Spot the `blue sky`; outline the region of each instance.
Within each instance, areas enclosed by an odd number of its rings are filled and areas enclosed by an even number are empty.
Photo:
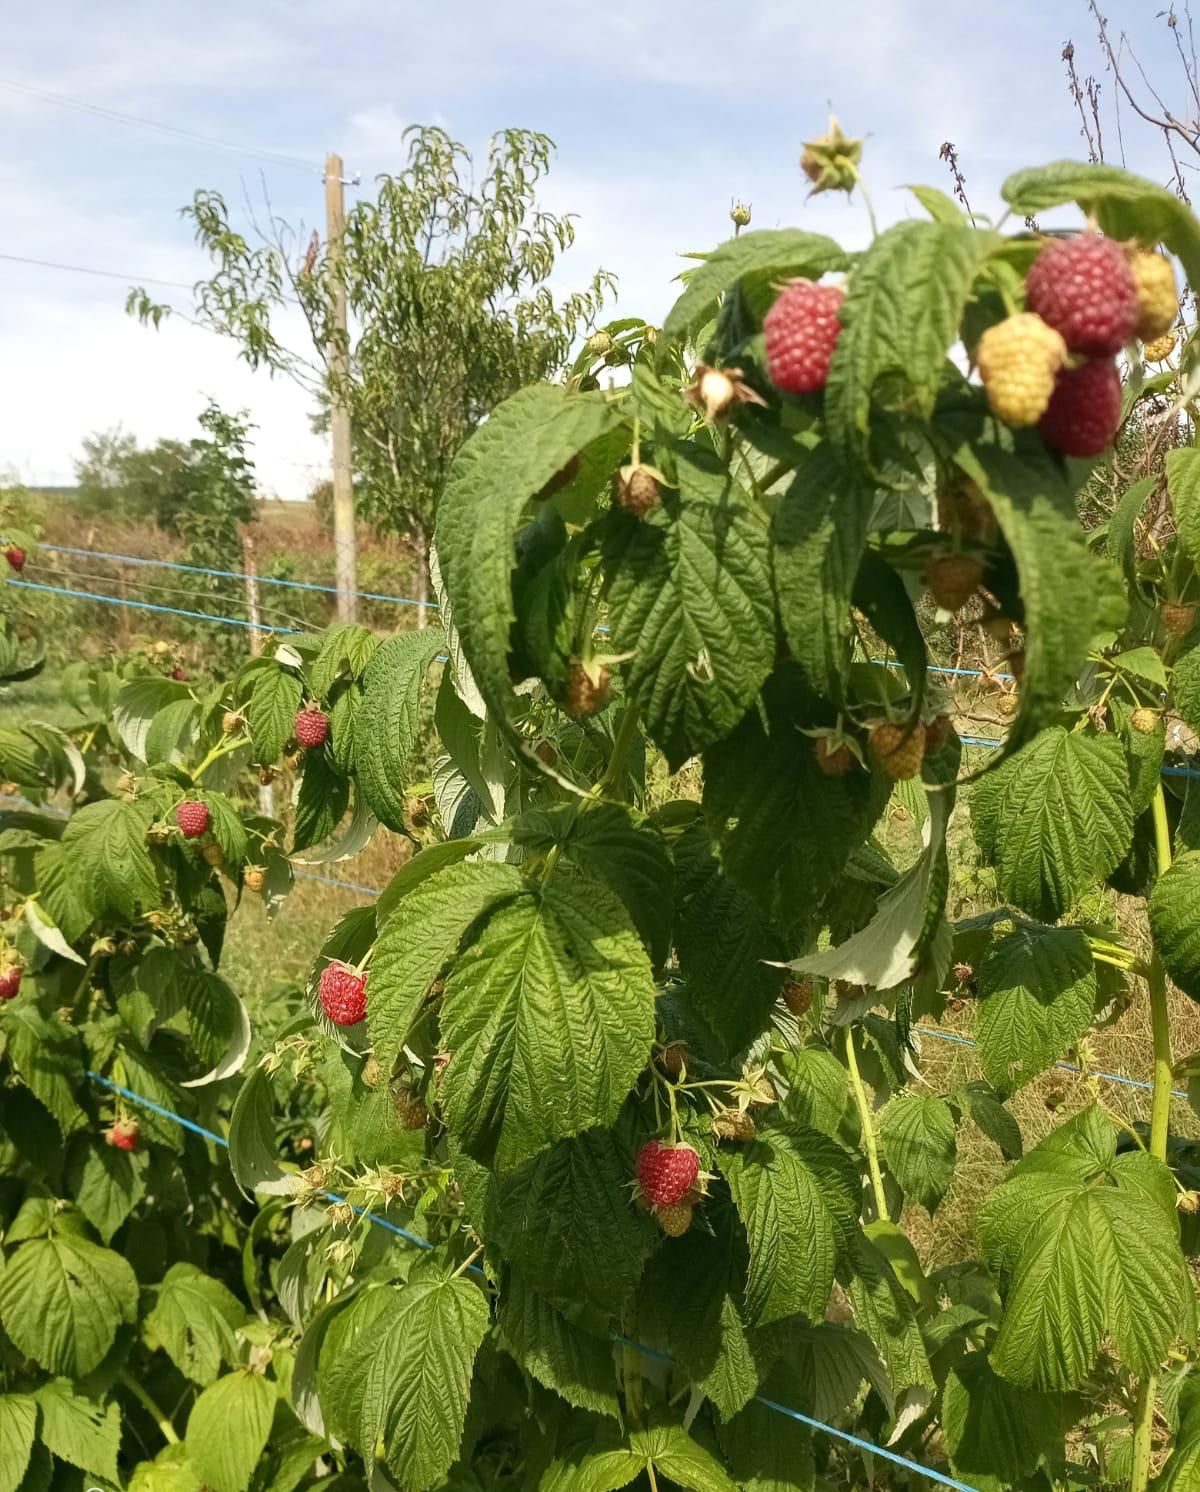
[[[364,181],[402,164],[401,132],[409,122],[437,122],[478,152],[494,129],[516,124],[550,133],[559,149],[543,200],[579,214],[577,243],[555,276],[562,290],[584,282],[598,263],[620,276],[620,312],[660,320],[672,300],[681,255],[727,237],[730,197],[751,201],[756,227],[801,223],[861,246],[868,232],[860,205],[826,197],[807,202],[797,162],[802,140],[823,131],[831,108],[850,132],[869,136],[863,168],[884,222],[915,212],[903,183],[950,184],[937,150],[947,138],[957,145],[974,207],[994,211],[1002,178],[1017,167],[1085,153],[1059,53],[1073,38],[1081,71],[1097,73],[1110,122],[1113,97],[1084,0],[860,0],[835,6],[802,0],[529,0],[402,4],[380,0],[208,0],[203,6],[136,0],[52,0],[43,6],[8,7],[0,78],[312,162],[312,171],[253,160],[69,109],[0,85],[5,253],[191,284],[206,267],[177,211],[198,186],[218,188],[238,210],[247,194],[261,204],[264,180],[276,213],[311,225],[323,215],[319,165],[336,148]],[[308,430],[306,400],[287,383],[248,373],[222,339],[179,323],[153,333],[124,316],[125,282],[0,261],[1,471],[35,483],[67,482],[84,435],[120,423],[144,440],[190,434],[207,395],[250,410],[264,489],[294,498],[325,474],[326,452]],[[1124,27],[1176,111],[1188,106],[1171,36],[1150,0],[1111,0],[1104,8],[1115,31]],[[1163,180],[1169,166],[1158,138],[1125,116],[1128,165]],[[185,305],[187,292],[160,290]]]

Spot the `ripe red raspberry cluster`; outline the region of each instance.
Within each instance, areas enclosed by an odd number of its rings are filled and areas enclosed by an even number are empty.
[[[176,823],[183,837],[190,839],[200,838],[207,832],[210,821],[210,810],[205,803],[194,800],[185,800],[177,805],[175,812]]]
[[[327,1018],[337,1026],[354,1026],[365,1017],[367,1003],[366,992],[368,975],[359,973],[342,961],[334,960],[327,964],[321,973],[318,985],[319,1002]]]
[[[300,746],[310,749],[320,748],[329,736],[329,717],[315,705],[309,705],[296,715],[293,728],[294,737]]]
[[[1046,444],[1067,457],[1095,457],[1113,441],[1121,422],[1122,388],[1115,357],[1137,338],[1153,343],[1170,330],[1177,311],[1174,271],[1165,256],[1125,246],[1099,233],[1088,231],[1069,238],[1048,241],[1026,274],[1026,310],[987,329],[979,341],[976,359],[991,408],[1000,420],[1015,427],[1036,425]]]

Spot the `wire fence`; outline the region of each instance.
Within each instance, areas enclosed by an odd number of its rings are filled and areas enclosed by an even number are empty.
[[[968,1484],[911,1459],[894,1450],[817,1419],[762,1395],[755,1395],[755,1401],[772,1411],[842,1441],[871,1456],[878,1457],[937,1484],[961,1492],[979,1492]],[[231,1144],[227,1138],[90,1069],[86,1075],[98,1084],[165,1120],[176,1124],[228,1152]],[[382,1228],[417,1248],[428,1251],[436,1247],[432,1242],[406,1229],[378,1213],[349,1201],[344,1195],[320,1187],[316,1193],[334,1205],[349,1206],[361,1220]],[[674,1365],[669,1355],[636,1340],[614,1333],[614,1340],[635,1350],[650,1359]],[[482,1279],[487,1277],[479,1265],[469,1264],[466,1271]]]

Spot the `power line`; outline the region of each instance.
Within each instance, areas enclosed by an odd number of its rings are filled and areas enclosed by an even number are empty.
[[[172,136],[240,155],[264,160],[302,170],[310,174],[321,175],[320,168],[300,158],[280,152],[242,145],[169,124],[128,113],[9,79],[0,78],[0,86],[56,105]]]
[[[161,285],[190,291],[194,289],[194,285],[149,276],[127,275],[113,271],[44,260],[36,258],[5,253],[0,253],[0,259],[16,263],[63,271],[73,272],[121,280],[131,283],[143,283]]]

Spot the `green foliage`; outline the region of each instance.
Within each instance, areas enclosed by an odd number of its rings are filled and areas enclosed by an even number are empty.
[[[0,1492],[84,1476],[146,1492],[394,1488],[439,1492],[667,1487],[778,1492],[915,1479],[866,1443],[987,1492],[1094,1486],[1122,1475],[1144,1492],[1141,1447],[1171,1431],[1160,1484],[1182,1488],[1196,1459],[1196,1404],[1171,1352],[1195,1353],[1193,1167],[1169,1135],[1167,975],[1199,999],[1194,808],[1169,800],[1160,775],[1199,707],[1186,615],[1157,612],[1197,594],[1190,448],[1132,480],[1104,534],[1086,537],[1074,513],[1085,469],[992,418],[960,355],[1018,299],[1034,240],[969,223],[942,194],[918,193],[931,219],[888,228],[858,257],[801,231],[742,233],[699,260],[659,336],[627,317],[587,342],[564,385],[546,382],[595,300],[555,308],[544,287],[569,228],[531,213],[545,141],[502,136],[481,191],[451,180],[459,149],[436,131],[416,135],[411,169],[354,214],[345,261],[357,322],[351,368],[365,500],[421,541],[436,503],[440,628],[379,637],[355,623],[292,638],[210,688],[161,678],[135,659],[70,666],[61,683],[79,728],[0,727],[0,769],[33,806],[3,805],[0,970],[20,966],[21,988],[1,1009]],[[277,908],[297,862],[349,859],[380,825],[408,836],[411,852],[375,904],[353,907],[326,936],[306,991],[283,994],[255,1030],[223,951],[227,917],[251,895]],[[943,634],[918,584],[933,558],[975,559],[988,606],[1021,628],[1024,671],[1003,751],[968,764],[925,674]],[[1117,1129],[1097,1103],[1028,1146],[1009,1096],[1066,1057],[1091,1077],[1087,1036],[1146,980],[1155,1063],[1149,1131]],[[1061,165],[1010,179],[1005,194],[1022,214],[1073,199],[1123,238],[1154,234],[1191,266],[1200,241],[1187,205],[1125,173]],[[233,235],[220,199],[201,195],[193,212],[220,269],[201,292],[205,319],[234,332],[251,361],[295,370],[271,329],[286,265]],[[762,325],[784,279],[846,274],[838,341],[825,390],[793,396],[771,383]],[[978,1211],[979,1252],[927,1273],[905,1225],[949,1194],[969,1118],[1006,1164]],[[212,414],[207,469],[215,508],[195,508],[195,543],[210,543],[250,488],[241,427]],[[979,1046],[945,1093],[922,1071],[923,1031],[954,999]],[[952,927],[946,902],[958,858],[994,867],[1000,907]],[[366,1018],[338,1027],[320,994],[334,962],[365,980]],[[296,282],[320,341],[331,266],[317,248]],[[293,721],[307,700],[329,715],[329,740],[300,750]],[[259,781],[281,771],[294,791],[278,822],[258,811]],[[667,1203],[642,1151],[653,1140],[682,1179]],[[462,388],[411,377],[432,345]],[[209,810],[195,840],[175,820],[185,799]],[[631,366],[629,382],[600,391],[597,367]],[[912,733],[900,752],[880,750],[881,723]],[[137,1146],[116,1148],[138,1098]],[[1152,939],[1124,921],[1140,897]],[[966,779],[974,847],[954,796]]]

